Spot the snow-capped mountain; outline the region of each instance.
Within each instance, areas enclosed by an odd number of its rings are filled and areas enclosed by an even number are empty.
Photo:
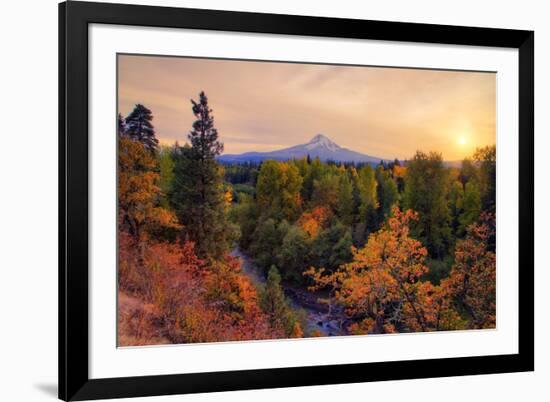
[[[342,147],[335,143],[323,134],[316,134],[307,144],[302,144],[287,148],[269,152],[249,152],[241,154],[230,154],[222,155],[218,158],[221,162],[232,163],[251,161],[257,162],[268,159],[279,160],[284,160],[297,159],[309,156],[313,159],[318,157],[322,161],[355,162],[363,162],[376,164],[385,159],[371,156],[350,150]]]
[[[316,136],[311,139],[308,143],[304,145],[307,150],[314,150],[319,148],[323,148],[333,152],[335,152],[342,148],[336,144],[327,137],[321,134],[317,134]]]

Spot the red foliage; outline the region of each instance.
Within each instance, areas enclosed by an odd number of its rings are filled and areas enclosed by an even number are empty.
[[[129,293],[150,307],[147,316],[147,322],[156,324],[156,330],[149,328],[147,338],[135,327],[135,316],[125,316],[126,320],[120,324],[119,340],[123,338],[125,343],[143,344],[149,338],[151,343],[163,343],[157,339],[164,337],[173,343],[230,341],[256,339],[279,338],[285,335],[271,328],[265,315],[258,306],[258,298],[256,290],[246,275],[242,273],[238,259],[226,255],[221,261],[204,262],[195,255],[193,242],[185,242],[181,244],[159,243],[136,244],[131,236],[123,232],[119,236],[119,286],[122,291]],[[137,257],[136,246],[144,250],[141,261]]]

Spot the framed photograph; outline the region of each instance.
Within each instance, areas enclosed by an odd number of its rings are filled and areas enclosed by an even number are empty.
[[[534,370],[534,119],[534,32],[528,31],[113,4],[70,1],[59,5],[59,183],[59,397],[65,401],[527,371]]]

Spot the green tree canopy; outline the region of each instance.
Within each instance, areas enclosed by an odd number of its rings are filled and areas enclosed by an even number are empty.
[[[465,187],[462,205],[462,211],[458,219],[459,223],[458,234],[462,237],[466,232],[467,228],[478,220],[481,212],[481,196],[477,185],[473,182],[468,182]]]
[[[285,296],[281,286],[281,278],[276,266],[272,265],[268,272],[267,281],[264,290],[260,294],[260,306],[264,312],[268,315],[270,323],[273,328],[284,330],[286,336],[294,337],[301,336],[302,331],[299,319],[293,312]]]
[[[447,202],[448,187],[447,182],[447,170],[444,166],[441,154],[432,152],[428,154],[418,151],[412,160],[408,163],[405,181],[404,208],[413,210],[419,213],[419,219],[412,225],[412,232],[414,236],[422,241],[433,257],[440,258],[445,256],[450,239],[449,214]]]
[[[473,158],[479,165],[479,177],[480,191],[482,202],[482,209],[492,212],[495,212],[496,202],[496,146],[494,145],[477,149]]]
[[[340,220],[344,225],[351,226],[353,222],[354,203],[353,190],[353,186],[351,181],[346,171],[340,177],[338,185],[338,199],[336,207],[336,213]]]
[[[302,178],[297,167],[291,163],[268,160],[262,163],[259,174],[256,189],[257,200],[259,208],[264,215],[280,219],[295,220],[300,211],[302,200],[300,194],[302,183]]]

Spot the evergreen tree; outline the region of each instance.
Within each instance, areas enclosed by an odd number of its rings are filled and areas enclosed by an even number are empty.
[[[126,135],[126,130],[127,130],[125,121],[121,114],[119,113],[118,112],[117,119],[117,134],[119,138],[125,137]]]
[[[286,336],[295,337],[300,337],[302,334],[301,326],[298,318],[292,311],[287,301],[281,286],[281,278],[275,265],[272,265],[268,272],[267,281],[264,289],[260,296],[260,306],[264,312],[268,315],[271,326],[276,329],[282,329]]]
[[[184,226],[184,234],[191,240],[195,242],[197,254],[202,258],[210,256],[218,257],[226,251],[236,236],[236,228],[227,220],[227,214],[230,203],[223,185],[223,169],[214,158],[222,152],[223,146],[218,140],[218,134],[213,125],[214,120],[205,94],[201,91],[199,102],[192,101],[192,109],[197,119],[193,124],[193,128],[188,137],[192,146],[178,147],[174,153],[174,175],[171,196],[172,204],[181,222]]]
[[[269,270],[265,289],[260,298],[260,305],[263,311],[269,315],[272,326],[277,325],[281,317],[283,317],[286,309],[285,297],[282,289],[280,285],[281,279],[280,275],[275,265],[272,265]]]
[[[191,99],[193,113],[197,119],[193,124],[193,128],[188,137],[191,143],[193,157],[207,165],[212,164],[214,158],[223,152],[223,144],[218,139],[218,134],[217,130],[214,126],[214,118],[204,91],[199,94],[199,103]],[[205,166],[207,171],[211,166]]]
[[[137,104],[131,113],[125,119],[127,135],[131,138],[142,143],[148,150],[153,152],[157,150],[158,145],[158,141],[156,137],[154,128],[152,124],[153,116],[151,111],[142,104]]]

